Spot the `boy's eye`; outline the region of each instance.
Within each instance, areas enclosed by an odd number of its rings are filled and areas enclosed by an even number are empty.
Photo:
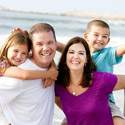
[[[105,38],[107,38],[107,36],[102,36]]]

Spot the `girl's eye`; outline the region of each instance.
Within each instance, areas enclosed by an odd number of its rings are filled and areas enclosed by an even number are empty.
[[[73,52],[71,51],[69,51],[69,54],[73,54]]]
[[[17,53],[18,51],[19,50],[15,50],[13,51]]]
[[[96,34],[94,34],[94,36],[99,36]]]

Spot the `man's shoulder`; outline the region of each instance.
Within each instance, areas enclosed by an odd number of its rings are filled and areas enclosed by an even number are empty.
[[[31,59],[26,59],[26,61],[17,67],[24,69],[32,69],[32,68],[34,64],[29,60]]]

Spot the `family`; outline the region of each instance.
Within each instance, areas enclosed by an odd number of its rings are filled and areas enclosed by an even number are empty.
[[[108,24],[102,20],[93,20],[88,23],[87,29],[85,35],[84,33],[84,38],[77,36],[70,39],[66,45],[63,44],[57,41],[54,29],[50,24],[44,23],[39,23],[35,25],[30,29],[29,33],[20,29],[15,30],[7,39],[3,45],[0,50],[0,120],[0,125],[52,125],[54,109],[55,102],[64,113],[66,117],[62,124],[73,125],[125,125],[125,119],[119,108],[115,103],[112,92],[116,90],[125,89],[125,75],[117,75],[113,74],[113,65],[121,62],[123,54],[125,54],[125,45],[120,45],[116,47],[112,47],[104,48],[110,40],[110,29]],[[58,68],[55,66],[54,59],[55,54],[56,50],[62,53],[62,55],[59,61]]]

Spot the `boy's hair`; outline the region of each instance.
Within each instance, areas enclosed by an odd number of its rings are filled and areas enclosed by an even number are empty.
[[[96,66],[93,62],[92,57],[91,58],[89,47],[86,41],[84,41],[86,40],[80,37],[73,37],[66,45],[61,57],[59,63],[58,68],[59,66],[59,74],[57,79],[57,83],[62,86],[66,87],[69,86],[70,80],[70,75],[69,71],[70,72],[68,67],[66,63],[66,58],[68,51],[69,47],[73,45],[73,44],[77,44],[80,43],[85,47],[87,58],[87,62],[85,66],[83,67],[84,69],[83,75],[80,85],[84,87],[88,87],[91,86],[91,82],[90,82],[93,78],[91,74],[92,74],[92,72],[96,70]]]
[[[2,46],[0,50],[0,61],[7,60],[7,54],[9,47],[19,44],[20,45],[26,44],[28,48],[28,51],[30,51],[31,45],[31,41],[27,35],[22,32],[18,31],[13,32],[11,35],[10,35]]]
[[[52,31],[55,41],[56,41],[55,31],[53,27],[49,24],[45,23],[40,23],[36,24],[32,27],[31,28],[29,34],[32,41],[32,37],[34,33],[36,33],[46,31],[47,32]]]
[[[110,33],[110,28],[108,24],[102,20],[92,20],[92,21],[88,23],[87,28],[86,34],[87,32],[88,34],[91,30],[91,27],[94,26],[99,26],[103,28],[108,28],[109,30],[109,35]]]

